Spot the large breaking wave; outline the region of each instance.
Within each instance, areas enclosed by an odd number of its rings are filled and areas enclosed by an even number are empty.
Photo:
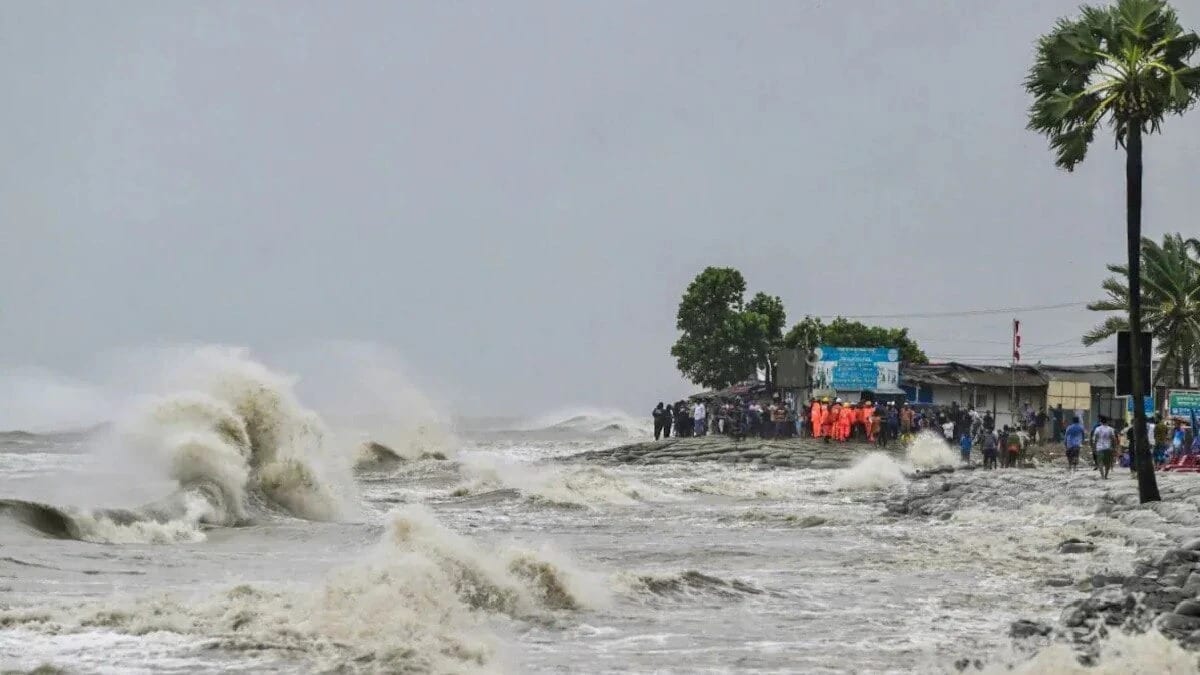
[[[445,528],[425,506],[411,505],[390,513],[382,540],[353,563],[336,570],[315,586],[242,584],[219,593],[187,598],[176,594],[156,594],[98,600],[79,605],[0,611],[0,625],[58,633],[102,630],[134,635],[166,632],[203,638],[209,648],[255,653],[276,653],[286,658],[298,656],[321,672],[472,672],[491,669],[499,642],[485,622],[489,614],[528,619],[549,618],[556,613],[604,607],[610,600],[608,587],[552,551],[486,548]]]
[[[120,460],[144,465],[128,467],[130,476],[148,473],[174,480],[178,490],[163,500],[134,509],[76,509],[16,500],[0,500],[0,512],[50,536],[116,543],[135,541],[188,541],[201,539],[201,526],[233,526],[270,516],[288,516],[311,520],[334,520],[353,513],[356,503],[348,458],[330,450],[329,433],[318,416],[298,403],[290,380],[249,359],[243,350],[204,348],[191,355],[171,378],[177,391],[143,399],[108,432],[105,445],[121,448]]]

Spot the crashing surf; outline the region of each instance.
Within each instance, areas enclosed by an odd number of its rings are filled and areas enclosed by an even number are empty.
[[[147,398],[103,435],[100,445],[120,449],[124,460],[139,462],[176,483],[178,490],[163,500],[133,509],[83,509],[9,500],[0,511],[45,535],[111,543],[203,540],[201,526],[234,526],[253,522],[254,518],[276,515],[323,521],[334,520],[354,512],[353,482],[346,465],[329,450],[328,433],[316,414],[300,405],[291,388],[291,381],[250,360],[244,351],[207,348],[192,355],[180,390]]]

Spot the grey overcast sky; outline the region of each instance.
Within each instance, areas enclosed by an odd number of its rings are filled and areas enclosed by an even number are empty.
[[[1078,0],[807,0],[740,2],[155,2],[5,2],[0,8],[0,360],[16,393],[16,372],[88,380],[105,352],[180,341],[245,345],[264,358],[322,340],[361,340],[393,353],[449,407],[478,414],[530,413],[581,403],[645,412],[655,401],[689,392],[668,354],[680,292],[706,264],[741,268],[751,288],[782,295],[792,320],[807,314],[885,314],[1048,304],[1093,299],[1106,262],[1123,257],[1123,159],[1104,138],[1074,175],[1055,170],[1043,139],[1023,129],[1028,99],[1021,86],[1036,37],[1078,6]],[[1194,233],[1200,121],[1200,110],[1147,141],[1146,230]],[[1006,355],[1010,315],[903,321],[931,354],[965,360]],[[1040,345],[1046,361],[1104,361],[1073,341],[1096,317],[1076,309],[1024,315],[1027,352]],[[1200,0],[1176,1],[1185,24],[1200,29]]]

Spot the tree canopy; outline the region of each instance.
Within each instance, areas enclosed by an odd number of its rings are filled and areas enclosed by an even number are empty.
[[[1181,28],[1175,11],[1164,0],[1120,0],[1107,7],[1083,6],[1077,19],[1060,19],[1052,31],[1038,39],[1035,60],[1025,81],[1025,88],[1034,96],[1027,128],[1047,136],[1058,166],[1069,171],[1085,159],[1087,150],[1101,124],[1108,123],[1118,144],[1124,146],[1132,130],[1140,134],[1159,132],[1166,115],[1186,113],[1200,93],[1200,70],[1187,62],[1200,47],[1200,37]]]
[[[781,298],[757,293],[747,305],[744,301],[746,286],[745,279],[738,270],[731,268],[708,267],[693,280],[683,295],[677,313],[677,327],[682,333],[671,349],[679,370],[692,381],[703,386],[715,388],[725,387],[753,376],[758,367],[765,367],[770,379],[774,369],[774,354],[782,342],[782,332],[787,320]]]
[[[927,356],[919,346],[908,334],[908,328],[894,328],[870,325],[838,317],[826,325],[819,317],[806,316],[788,332],[783,341],[786,347],[810,349],[822,345],[834,347],[895,347],[900,351],[901,361],[922,364],[929,362]]]
[[[680,372],[694,383],[711,388],[723,388],[755,376],[757,368],[765,369],[768,382],[773,382],[778,351],[785,347],[811,349],[821,345],[845,347],[894,347],[899,349],[902,360],[913,363],[928,363],[927,357],[904,328],[873,326],[839,317],[827,324],[817,317],[807,316],[783,335],[788,321],[782,299],[760,291],[745,303],[746,282],[739,270],[723,267],[707,267],[691,282],[683,295],[677,311],[676,326],[681,334],[670,350]]]

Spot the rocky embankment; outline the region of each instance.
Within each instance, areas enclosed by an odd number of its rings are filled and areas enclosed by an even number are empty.
[[[696,438],[676,438],[623,445],[615,448],[593,451],[570,457],[570,461],[586,461],[617,464],[637,464],[648,465],[672,462],[718,462],[734,464],[752,464],[811,469],[835,469],[848,467],[864,454],[882,449],[874,445],[858,443],[826,443],[820,440],[804,439],[766,440],[755,438],[739,440],[726,436],[707,436]],[[884,451],[901,458],[905,449],[897,442]]]
[[[1140,505],[1135,483],[1126,472],[1115,472],[1113,480],[1097,484],[1093,492],[1073,493],[1068,489],[1053,489],[1053,481],[1062,474],[1048,475],[1042,472],[978,472],[938,475],[927,481],[911,484],[907,492],[888,503],[888,512],[901,517],[929,517],[947,519],[959,508],[1014,509],[1037,503],[1050,505],[1087,500],[1096,504],[1097,527],[1088,539],[1069,539],[1058,545],[1057,554],[1065,556],[1091,555],[1099,538],[1113,535],[1113,528],[1104,528],[1102,520],[1113,519],[1126,527],[1118,528],[1127,543],[1137,547],[1139,561],[1130,572],[1093,574],[1081,579],[1046,579],[1044,583],[1057,586],[1073,585],[1088,595],[1065,606],[1056,626],[1025,620],[1012,623],[1011,634],[1017,640],[1044,643],[1063,640],[1080,647],[1081,661],[1086,664],[1095,658],[1098,641],[1114,629],[1135,634],[1155,629],[1190,650],[1200,650],[1200,475],[1159,474],[1162,502]],[[1095,475],[1084,470],[1082,478]]]

